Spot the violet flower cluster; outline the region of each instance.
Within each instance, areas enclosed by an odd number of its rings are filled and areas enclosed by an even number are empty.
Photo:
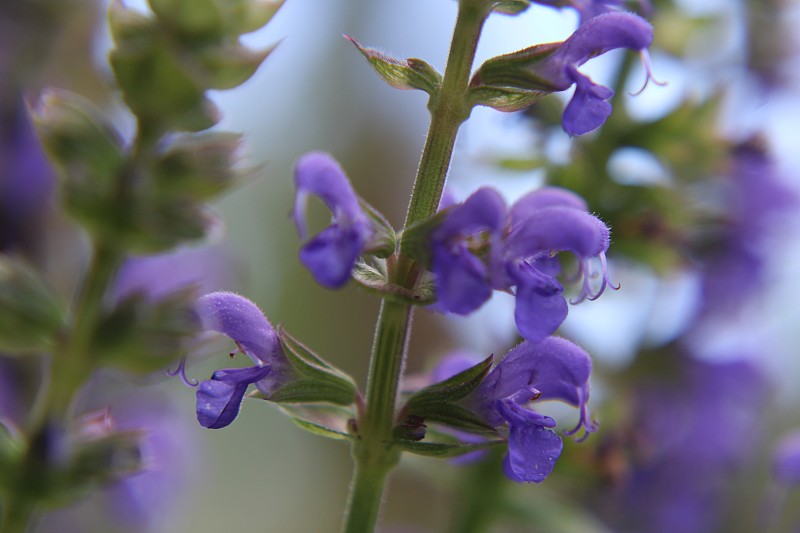
[[[605,255],[610,242],[610,231],[602,221],[587,212],[585,201],[567,190],[548,187],[531,192],[507,208],[499,193],[489,188],[482,188],[461,203],[451,207],[443,223],[430,234],[431,271],[434,275],[439,306],[446,311],[466,315],[480,308],[490,297],[493,290],[512,292],[516,295],[515,321],[520,334],[529,341],[538,342],[555,332],[567,316],[567,302],[563,295],[564,287],[556,277],[562,272],[556,253],[569,251],[578,261],[577,279],[582,287],[576,301],[598,298],[609,284]],[[596,258],[600,266],[600,286],[594,292],[589,284],[592,276],[591,260]]]
[[[592,367],[590,356],[576,344],[560,337],[549,337],[539,342],[525,341],[512,349],[490,372],[482,383],[459,403],[479,416],[484,423],[506,437],[508,441],[508,453],[504,460],[504,472],[512,481],[540,483],[550,474],[564,447],[561,438],[553,429],[557,424],[553,418],[539,413],[528,407],[542,401],[556,400],[579,408],[579,423],[565,435],[574,435],[582,428],[587,434],[597,430],[597,424],[591,420],[587,405],[589,398],[589,379]],[[433,371],[436,381],[443,381],[470,367],[474,362],[471,357],[456,353],[445,357]]]

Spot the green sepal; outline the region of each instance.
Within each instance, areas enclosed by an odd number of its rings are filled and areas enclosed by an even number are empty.
[[[117,185],[128,163],[121,137],[105,117],[88,101],[77,95],[62,90],[50,90],[44,94],[34,116],[37,130],[46,151],[62,179],[61,193],[65,209],[75,218],[88,225],[102,226],[108,224],[118,191]]]
[[[419,221],[405,228],[400,235],[400,247],[403,253],[421,264],[426,268],[430,269],[430,244],[429,239],[430,233],[441,225],[450,212],[450,208],[441,210],[429,217]]]
[[[284,354],[297,376],[267,395],[257,391],[251,396],[279,403],[312,403],[321,402],[339,405],[350,405],[356,400],[357,388],[352,378],[334,367],[290,335],[283,327],[278,326],[278,335],[282,345]]]
[[[277,46],[277,44],[262,50],[254,50],[236,43],[229,42],[210,46],[197,51],[193,58],[196,62],[186,61],[186,68],[189,74],[198,86],[207,89],[223,90],[235,88],[249,79]]]
[[[152,171],[156,193],[165,197],[184,197],[199,201],[209,200],[234,185],[239,175],[233,168],[237,159],[237,153],[241,144],[241,135],[227,132],[202,132],[204,133],[176,135],[161,147],[153,162]]]
[[[370,220],[374,233],[364,253],[370,255],[380,258],[384,258],[388,257],[394,253],[396,248],[396,233],[391,225],[383,214],[363,199],[359,198],[359,203],[363,211]]]
[[[141,125],[152,131],[163,131],[171,129],[197,131],[209,128],[218,122],[219,114],[212,102],[205,97],[204,91],[187,72],[180,54],[176,54],[176,46],[162,30],[155,19],[141,16],[124,7],[121,2],[113,2],[109,10],[110,25],[116,46],[110,53],[109,60],[126,104],[137,117]]]
[[[490,107],[503,112],[513,112],[525,109],[533,105],[550,93],[543,91],[527,90],[510,87],[484,86],[483,85],[469,88],[467,96],[467,102],[470,107],[479,106],[483,106]]]
[[[489,59],[483,63],[474,75],[470,83],[470,88],[499,88],[514,89],[531,92],[542,92],[546,94],[558,90],[548,80],[537,75],[532,67],[549,56],[561,46],[562,42],[555,42],[538,45]]]
[[[442,77],[433,67],[423,60],[415,58],[411,58],[404,60],[399,60],[384,54],[372,48],[362,47],[353,37],[345,36],[361,52],[381,78],[394,88],[405,90],[417,89],[422,90],[432,96],[437,94],[442,82]]]
[[[417,455],[440,458],[449,458],[461,456],[470,453],[485,450],[500,445],[506,444],[506,441],[498,440],[488,441],[481,443],[474,443],[460,442],[454,439],[453,442],[433,442],[409,440],[397,440],[393,441],[393,445],[404,451]]]
[[[217,1],[213,0],[148,0],[149,5],[161,23],[183,40],[190,42],[195,41],[202,42],[212,40],[216,40],[223,35],[223,18]]]
[[[475,432],[493,432],[494,429],[473,412],[458,403],[480,385],[490,370],[494,357],[490,355],[485,360],[454,376],[442,382],[431,385],[416,392],[409,398],[402,411],[405,415],[419,417],[428,421],[439,422],[450,426]]]
[[[433,284],[424,275],[413,290],[390,282],[386,270],[385,261],[367,261],[360,259],[355,264],[351,273],[352,279],[361,287],[371,293],[380,297],[417,305],[430,305],[436,301]]]
[[[281,404],[280,409],[299,427],[313,434],[336,440],[351,440],[355,437],[352,429],[354,422],[355,416],[352,410],[345,407],[321,404]]]
[[[508,15],[517,15],[527,10],[531,5],[530,0],[501,0],[496,2],[492,12]]]
[[[184,354],[190,341],[200,331],[200,322],[194,310],[195,293],[194,289],[184,289],[173,293],[156,301],[151,301],[144,293],[136,292],[126,297],[102,317],[94,333],[91,346],[98,363],[133,372],[148,373],[165,367],[171,362]]]
[[[58,477],[57,485],[69,498],[76,487],[89,488],[96,485],[118,480],[141,471],[143,466],[143,458],[141,446],[141,442],[145,432],[140,430],[129,430],[114,432],[99,438],[83,440],[75,446],[74,455],[66,471]]]
[[[232,35],[240,35],[256,31],[268,23],[284,3],[284,0],[217,0],[223,17],[225,33]]]
[[[22,262],[0,254],[0,349],[13,353],[46,351],[53,346],[56,337],[64,323],[64,311],[61,303],[37,272]]]

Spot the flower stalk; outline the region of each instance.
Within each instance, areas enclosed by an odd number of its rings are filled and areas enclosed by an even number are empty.
[[[399,451],[391,446],[398,387],[404,365],[412,321],[413,306],[386,299],[382,303],[371,354],[364,416],[358,422],[359,438],[354,445],[353,453],[355,466],[343,531],[347,533],[367,533],[373,531],[378,520],[385,483],[389,474],[399,459]],[[405,222],[406,227],[435,213],[439,205],[459,126],[470,116],[466,98],[471,70],[482,27],[492,6],[483,0],[461,0],[446,68],[440,91],[429,102],[431,120],[417,173]],[[410,288],[415,285],[418,271],[401,249],[391,282]]]

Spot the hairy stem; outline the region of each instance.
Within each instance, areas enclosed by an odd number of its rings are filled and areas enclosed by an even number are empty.
[[[399,459],[399,453],[392,445],[398,387],[403,370],[411,327],[413,307],[408,304],[385,299],[382,303],[371,354],[367,388],[365,415],[359,421],[359,438],[354,445],[353,453],[355,466],[343,531],[347,533],[371,533],[377,524],[386,480]],[[483,24],[490,11],[490,5],[484,0],[461,0],[447,64],[440,92],[430,100],[431,121],[419,166],[405,222],[407,226],[432,215],[438,207],[459,127],[469,116],[466,97],[472,64]],[[401,252],[393,273],[393,282],[406,287],[414,287],[419,270]]]

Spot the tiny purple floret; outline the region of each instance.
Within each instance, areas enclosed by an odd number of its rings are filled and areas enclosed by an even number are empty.
[[[359,200],[343,170],[329,154],[313,152],[302,156],[296,165],[295,174],[296,196],[292,216],[301,239],[306,240],[308,232],[306,221],[306,207],[308,195],[318,196],[331,212],[332,218],[329,226],[306,242],[300,249],[300,259],[319,284],[332,289],[342,287],[348,280],[354,264],[373,236],[372,226],[360,205]]]
[[[246,390],[250,384],[255,384],[260,391],[266,395],[293,377],[293,373],[284,355],[277,333],[259,308],[251,301],[241,296],[226,292],[218,292],[199,297],[196,309],[204,329],[219,332],[234,340],[239,350],[245,353],[256,365],[251,367],[217,370],[208,381],[201,382],[196,394],[198,421],[205,427],[212,429],[222,428],[230,424],[238,414]]]

